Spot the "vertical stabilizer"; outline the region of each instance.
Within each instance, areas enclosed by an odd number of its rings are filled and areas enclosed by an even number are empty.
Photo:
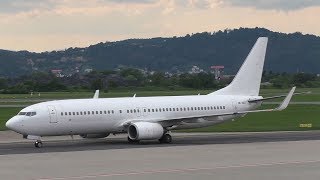
[[[267,37],[260,37],[258,39],[245,60],[237,74],[231,83],[226,87],[210,94],[215,95],[242,95],[255,96],[259,95],[260,86],[262,74],[264,63],[267,45],[268,39]]]

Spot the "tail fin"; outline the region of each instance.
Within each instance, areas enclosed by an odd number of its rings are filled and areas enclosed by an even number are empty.
[[[267,37],[260,37],[256,42],[237,74],[231,83],[226,87],[210,94],[215,95],[242,95],[255,96],[259,95],[260,86],[262,74],[264,63],[267,45],[268,39]]]

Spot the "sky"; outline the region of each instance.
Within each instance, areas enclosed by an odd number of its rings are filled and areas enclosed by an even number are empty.
[[[27,50],[37,52],[60,50],[71,47],[86,47],[100,42],[115,41],[132,38],[143,38],[162,37],[183,36],[194,33],[207,31],[212,32],[228,28],[231,29],[242,27],[263,27],[272,30],[286,33],[301,32],[305,34],[314,34],[320,37],[320,0],[0,0],[0,49],[15,50]]]

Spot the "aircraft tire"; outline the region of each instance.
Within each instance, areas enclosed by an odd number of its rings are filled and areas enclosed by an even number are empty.
[[[43,145],[41,141],[36,141],[34,144],[35,147],[38,148],[42,148]]]
[[[169,134],[164,134],[159,140],[160,143],[167,143],[168,144],[172,142],[172,136]]]
[[[139,140],[133,140],[129,138],[129,135],[127,138],[128,142],[133,144],[134,143],[139,143],[141,141]]]

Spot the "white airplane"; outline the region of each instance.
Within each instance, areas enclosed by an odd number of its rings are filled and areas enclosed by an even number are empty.
[[[84,138],[102,138],[106,137],[111,133],[115,134],[120,133],[128,133],[128,142],[137,142],[141,140],[158,140],[162,143],[170,143],[173,138],[169,135],[170,130],[181,129],[196,128],[210,126],[230,120],[254,112],[279,111],[284,110],[288,105],[295,90],[294,86],[279,107],[272,109],[255,110],[261,105],[264,100],[282,97],[285,96],[277,96],[265,98],[259,95],[261,79],[268,39],[267,37],[259,37],[234,79],[228,86],[212,93],[206,95],[143,97],[107,98],[99,98],[99,91],[96,91],[93,99],[81,99],[59,100],[44,102],[29,106],[21,110],[18,114],[7,121],[6,126],[10,129],[18,133],[22,134],[24,138],[35,140],[35,147],[42,147],[41,137],[46,136],[75,135],[79,135]]]

